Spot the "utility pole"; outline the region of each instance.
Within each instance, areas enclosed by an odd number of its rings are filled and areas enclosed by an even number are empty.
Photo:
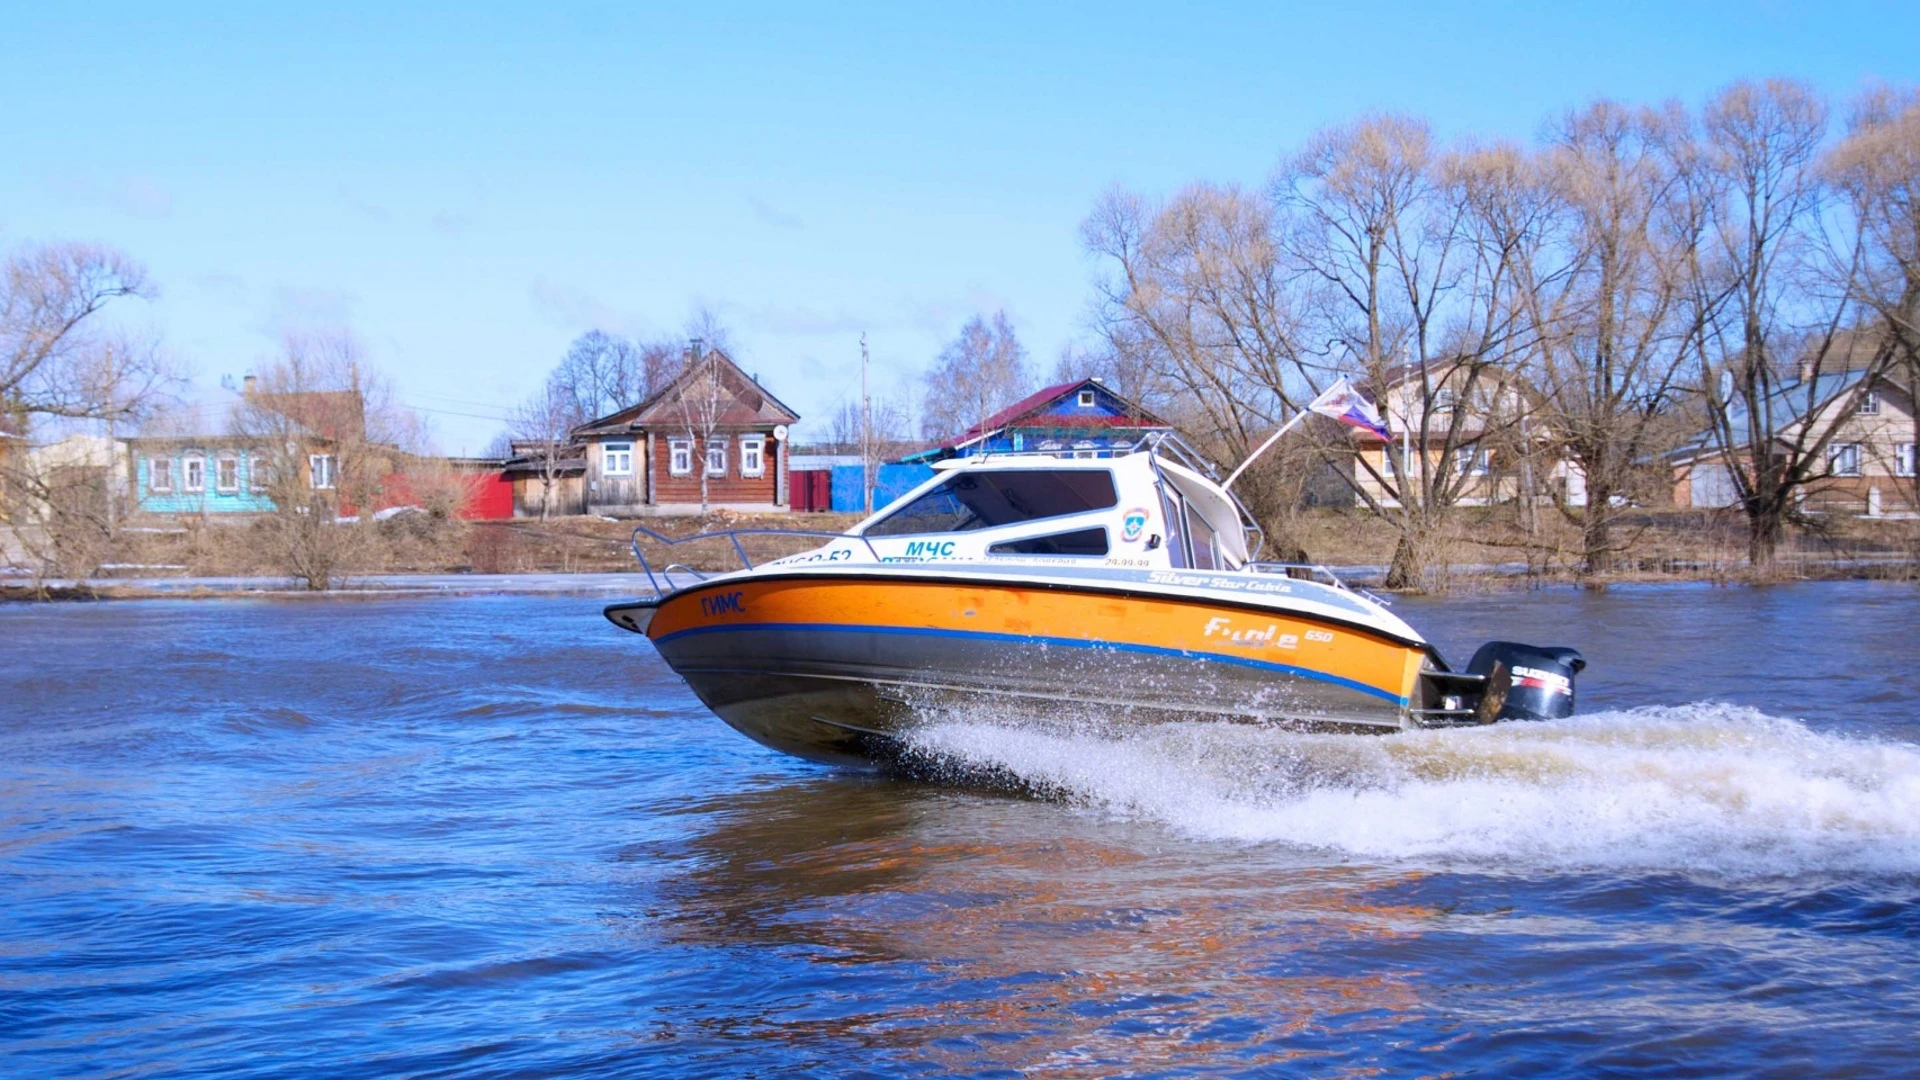
[[[865,331],[860,336],[861,355],[862,422],[861,427],[862,479],[865,514],[871,516],[873,509],[873,490],[871,436],[871,401],[868,384],[869,356]]]

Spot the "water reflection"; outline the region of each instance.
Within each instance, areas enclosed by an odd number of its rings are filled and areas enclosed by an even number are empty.
[[[885,971],[891,992],[864,991],[843,1008],[831,996],[793,998],[770,986],[766,1010],[751,1019],[755,1035],[801,1042],[849,1040],[911,1054],[942,1071],[1040,1067],[1050,1076],[1108,1075],[1115,1067],[1149,1068],[1225,1056],[1243,1066],[1349,1053],[1330,1033],[1388,1025],[1421,1006],[1417,940],[1436,909],[1378,900],[1381,890],[1410,882],[1416,874],[1290,864],[1250,849],[1222,846],[1202,861],[1190,850],[1167,851],[1166,837],[1030,800],[842,777],[824,777],[694,808],[707,825],[673,851],[645,845],[621,853],[629,861],[670,860],[677,868],[655,887],[667,938],[705,950],[741,947],[815,967]],[[824,987],[822,976],[786,965],[780,977],[798,986]]]

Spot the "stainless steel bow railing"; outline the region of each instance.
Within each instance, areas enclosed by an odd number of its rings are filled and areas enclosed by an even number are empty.
[[[725,538],[731,543],[745,570],[755,569],[755,565],[740,538],[744,536],[769,535],[854,540],[865,546],[874,562],[881,561],[870,540],[860,534],[824,531],[764,528],[729,529],[712,531],[674,539],[644,526],[636,526],[630,538],[630,547],[648,578],[656,599],[673,590],[672,573],[677,569],[703,581],[709,576],[683,563],[669,563],[656,574],[640,545],[642,534],[655,542],[669,548],[698,541]]]

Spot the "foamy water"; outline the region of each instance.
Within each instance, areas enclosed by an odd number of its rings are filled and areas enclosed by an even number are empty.
[[[935,759],[999,771],[1093,809],[1156,821],[1198,839],[1301,845],[1367,859],[1513,862],[1555,868],[1605,867],[1770,875],[1814,869],[1920,873],[1920,745],[1818,733],[1798,722],[1735,706],[1696,704],[1601,713],[1553,723],[1516,723],[1385,736],[1300,734],[1268,727],[1210,722],[1167,724],[1117,734],[1098,725],[1022,724],[996,719],[946,718],[919,731],[916,744]]]

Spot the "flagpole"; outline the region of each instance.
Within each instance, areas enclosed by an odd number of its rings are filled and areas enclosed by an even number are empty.
[[[1230,488],[1236,479],[1257,459],[1265,452],[1284,434],[1293,427],[1311,411],[1303,408],[1271,435],[1230,474],[1221,486],[1223,490]]]

